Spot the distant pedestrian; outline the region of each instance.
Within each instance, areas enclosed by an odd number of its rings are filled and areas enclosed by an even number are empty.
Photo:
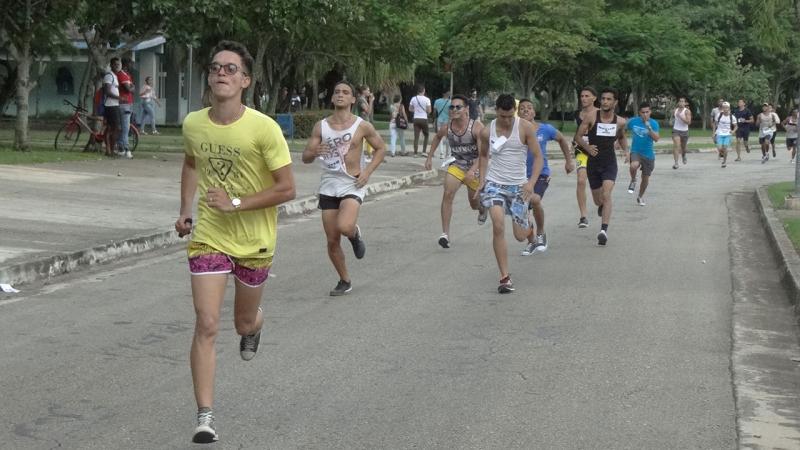
[[[132,63],[129,59],[124,58],[119,70],[114,74],[118,77],[120,88],[119,104],[121,121],[120,132],[118,142],[119,155],[129,159],[133,157],[129,144],[129,136],[133,107],[135,86],[132,80],[130,73]]]
[[[644,196],[651,176],[654,170],[655,160],[654,143],[661,139],[659,134],[660,128],[658,122],[651,118],[651,108],[649,103],[644,102],[639,105],[639,115],[629,120],[627,124],[627,129],[632,132],[632,141],[630,153],[630,164],[629,168],[631,181],[628,187],[628,193],[635,194],[637,179],[637,172],[641,170],[641,179],[636,203],[641,206],[646,206]]]
[[[374,109],[375,98],[368,85],[363,85],[357,88],[358,92],[356,106],[357,115],[367,122],[372,124],[372,120]],[[366,162],[370,163],[373,153],[373,149],[369,142],[365,139],[363,143],[363,150],[366,155]]]
[[[246,361],[253,359],[258,351],[264,317],[260,305],[263,292],[273,260],[277,237],[277,206],[296,197],[289,149],[279,125],[269,117],[242,104],[242,93],[252,82],[253,59],[243,45],[232,41],[222,41],[213,50],[208,72],[211,107],[188,114],[183,123],[185,154],[181,178],[180,212],[174,228],[181,235],[192,234],[188,250],[195,323],[190,355],[190,363],[197,407],[197,424],[192,441],[198,443],[211,443],[219,440],[214,424],[213,408],[216,355],[215,343],[220,329],[220,316],[230,273],[234,278],[234,327],[241,338],[239,343],[240,357]],[[197,223],[192,227],[193,203],[198,190]],[[239,374],[236,382],[251,384],[256,382],[257,374],[247,381]]]
[[[396,145],[399,139],[401,152],[400,155],[405,157],[407,154],[405,144],[405,138],[404,133],[408,126],[408,117],[400,95],[395,95],[393,98],[393,102],[390,108],[390,154],[393,158],[396,153]]]
[[[412,98],[409,105],[410,110],[413,114],[414,136],[414,156],[418,156],[419,142],[419,136],[421,132],[424,136],[422,154],[425,155],[425,151],[427,147],[429,135],[429,129],[428,118],[432,111],[431,101],[425,94],[425,87],[421,85],[417,87],[417,95]]]
[[[323,228],[326,236],[328,255],[339,277],[337,284],[330,292],[331,297],[348,294],[352,289],[352,283],[341,246],[341,237],[345,236],[351,243],[355,258],[360,259],[365,256],[366,247],[361,230],[357,223],[361,205],[366,195],[366,186],[371,175],[383,161],[386,146],[372,124],[353,114],[351,110],[357,98],[354,88],[347,81],[340,81],[334,88],[332,100],[335,108],[333,114],[315,124],[312,134],[302,155],[303,162],[307,164],[318,161],[323,168],[318,193]],[[365,140],[375,149],[371,163],[367,164],[362,151],[362,144]]]
[[[104,106],[105,132],[104,134],[106,147],[105,156],[114,156],[116,153],[121,128],[120,99],[120,87],[116,72],[121,71],[121,63],[120,59],[115,57],[110,60],[110,65],[109,70],[103,76]]]
[[[726,166],[728,150],[731,144],[731,137],[735,134],[737,126],[737,118],[731,114],[729,102],[723,102],[720,113],[714,124],[714,133],[719,154],[722,159],[721,167],[725,168]]]
[[[151,125],[151,133],[155,135],[159,134],[156,128],[155,109],[155,105],[161,106],[152,83],[152,76],[147,76],[141,89],[139,95],[141,102],[141,117],[140,121],[142,134],[147,134],[146,127],[148,123]]]
[[[790,164],[796,161],[796,157],[798,134],[798,109],[794,108],[789,115],[783,120],[782,125],[786,131],[786,144],[787,150],[790,154]]]
[[[484,113],[483,108],[478,97],[478,93],[477,89],[473,89],[470,94],[470,98],[468,100],[469,114],[469,118],[473,120],[477,120],[483,122],[484,118]]]
[[[744,99],[738,99],[737,110],[733,113],[737,120],[736,141],[736,146],[735,148],[737,156],[736,161],[741,161],[741,146],[744,146],[746,153],[750,153],[749,144],[749,136],[751,127],[755,122],[753,114],[746,106],[746,103]]]
[[[442,95],[443,96],[434,102],[433,108],[435,131],[438,132],[439,128],[448,126],[449,118],[449,107],[451,103],[450,97],[451,93],[449,91],[445,91]],[[449,156],[449,145],[447,139],[442,139],[437,149],[441,160]]]
[[[687,163],[687,147],[689,136],[689,128],[692,118],[691,112],[688,106],[688,103],[685,97],[679,97],[677,106],[673,112],[673,120],[674,120],[672,132],[674,162],[673,169],[678,169],[679,156],[685,166]]]
[[[722,109],[722,105],[724,101],[724,99],[720,98],[717,103],[715,107],[711,110],[710,117],[712,129],[714,129],[715,126]]]

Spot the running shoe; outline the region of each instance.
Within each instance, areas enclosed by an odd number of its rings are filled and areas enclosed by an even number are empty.
[[[761,160],[762,164],[766,163],[767,162],[769,158],[768,155],[763,155]]]
[[[631,181],[628,187],[628,193],[632,194],[635,192],[636,186],[636,181],[635,179]]]
[[[671,167],[674,169],[678,169],[678,167],[679,167],[677,163],[676,163]]]
[[[750,153],[750,151],[749,147],[745,147],[746,153]]]
[[[605,230],[601,230],[597,235],[598,245],[603,246],[607,245],[606,244],[608,239],[607,234]]]
[[[546,233],[542,234],[536,235],[534,253],[542,253],[546,251],[548,247],[547,246],[547,240]]]
[[[481,206],[479,210],[479,212],[477,220],[479,225],[483,225],[486,222],[488,214],[488,209],[482,206]]]
[[[687,163],[687,159],[686,155],[682,155],[682,162],[685,166]]]
[[[356,224],[356,232],[354,237],[349,239],[352,245],[355,257],[358,259],[362,259],[365,255],[366,247],[362,235],[360,231],[360,227]]]
[[[533,254],[535,250],[536,246],[536,242],[529,242],[521,252],[521,256],[529,256]]]
[[[725,162],[724,161],[721,165],[721,168],[726,168],[727,166]]]
[[[578,227],[581,228],[587,228],[589,225],[588,219],[585,217],[581,217],[579,220]]]
[[[204,410],[202,411],[198,411],[197,416],[197,421],[198,425],[195,429],[192,441],[194,443],[212,443],[218,441],[219,438],[216,432],[213,424],[214,420],[212,410]]]
[[[440,237],[438,241],[439,245],[443,248],[447,249],[448,248],[450,243],[448,235],[443,233]]]
[[[737,158],[733,161],[737,162],[741,161],[741,158]]]
[[[127,150],[124,154],[124,157],[128,159],[132,159],[133,157],[133,155],[131,151]]]
[[[777,158],[776,152],[774,148],[772,150],[772,156],[773,158]]]
[[[501,294],[505,294],[514,292],[514,287],[510,275],[509,275],[500,280],[498,288],[498,292]]]
[[[352,291],[352,286],[350,281],[339,280],[335,288],[330,292],[330,296],[341,296],[347,294]]]
[[[258,332],[254,334],[250,335],[245,335],[241,336],[240,345],[240,355],[243,360],[248,361],[252,360],[255,357],[258,350],[260,339],[261,334],[261,330],[258,330]],[[257,311],[262,311],[260,306]]]
[[[637,197],[637,201],[638,205],[643,207],[647,205],[646,204],[645,200],[641,197]]]

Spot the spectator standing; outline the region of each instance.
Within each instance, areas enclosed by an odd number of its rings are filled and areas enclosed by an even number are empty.
[[[140,120],[141,128],[141,133],[146,134],[146,126],[149,120],[151,127],[151,131],[153,135],[159,134],[156,128],[155,111],[155,105],[161,106],[154,89],[152,85],[152,76],[147,76],[139,93],[139,96],[141,100],[141,116]]]
[[[106,150],[105,152],[106,156],[114,156],[121,128],[119,81],[115,73],[122,69],[120,59],[115,57],[110,60],[110,70],[106,72],[103,78],[103,88],[105,97],[104,104],[104,116],[106,124],[105,137]]]
[[[131,60],[124,58],[119,70],[115,73],[120,85],[119,107],[121,122],[119,137],[118,142],[119,155],[131,159],[133,156],[130,150],[128,137],[130,128],[133,106],[135,86],[130,75],[131,65]]]
[[[473,120],[478,120],[482,122],[484,119],[484,113],[483,108],[478,97],[478,93],[476,89],[473,89],[468,100],[469,118]]]
[[[418,155],[419,134],[422,133],[424,135],[422,155],[427,147],[429,135],[428,122],[428,118],[432,111],[430,99],[425,94],[425,86],[419,85],[417,91],[417,95],[411,99],[409,107],[413,114],[414,134],[414,157]]]
[[[434,120],[436,133],[442,127],[447,127],[449,122],[449,109],[451,102],[450,98],[452,94],[448,91],[445,91],[440,98],[435,101],[433,107]],[[438,148],[439,158],[443,159],[449,155],[449,139],[441,139],[440,144]]]
[[[408,118],[400,95],[395,95],[393,98],[393,102],[390,106],[390,153],[391,157],[394,157],[396,153],[396,144],[399,139],[401,151],[401,156],[407,156],[404,133],[408,125]]]

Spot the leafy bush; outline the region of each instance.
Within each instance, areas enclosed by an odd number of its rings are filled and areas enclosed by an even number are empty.
[[[316,122],[324,118],[333,113],[331,110],[314,110],[310,111],[305,111],[292,113],[294,126],[294,137],[296,138],[305,139],[310,137]],[[273,119],[277,120],[277,115],[270,115]]]

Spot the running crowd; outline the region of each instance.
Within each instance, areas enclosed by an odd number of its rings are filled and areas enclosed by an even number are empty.
[[[246,362],[254,358],[258,350],[264,318],[260,300],[272,263],[277,237],[277,206],[295,197],[295,185],[288,146],[276,121],[242,104],[242,94],[252,83],[253,58],[242,44],[223,40],[213,50],[208,70],[211,106],[189,114],[183,124],[185,155],[181,177],[180,211],[174,227],[181,236],[192,234],[187,251],[196,321],[190,352],[190,361],[197,411],[193,442],[210,443],[220,439],[214,426],[213,402],[216,360],[215,345],[229,273],[234,277],[234,326],[240,337],[240,355]],[[571,140],[549,124],[537,122],[534,102],[507,94],[500,95],[495,102],[496,118],[487,125],[470,114],[472,99],[459,94],[446,99],[447,120],[439,122],[424,164],[430,170],[435,152],[445,143],[450,155],[441,167],[446,171],[441,208],[442,233],[437,241],[445,250],[452,245],[450,226],[454,199],[461,184],[466,186],[468,205],[476,214],[478,224],[492,221],[492,244],[500,275],[498,293],[513,293],[505,234],[506,216],[511,216],[512,237],[525,245],[522,256],[547,251],[543,199],[552,174],[547,155],[547,143],[554,140],[565,158],[564,172],[577,174],[578,228],[588,228],[586,183],[589,187],[600,221],[596,243],[605,247],[613,208],[612,195],[618,173],[616,149],[621,149],[630,171],[629,193],[636,193],[638,205],[645,206],[645,195],[654,166],[654,143],[660,139],[658,122],[651,118],[650,104],[640,103],[637,116],[628,120],[615,114],[618,98],[614,89],[595,90],[587,86],[580,91],[581,110],[576,114],[577,130]],[[367,117],[371,108],[370,93],[343,80],[335,85],[332,97],[334,112],[316,124],[301,158],[304,164],[319,163],[322,172],[318,192],[318,205],[330,260],[339,279],[330,296],[346,295],[353,289],[341,240],[346,237],[357,260],[365,257],[367,249],[358,219],[370,177],[383,161],[387,146]],[[728,148],[734,133],[748,151],[746,134],[741,134],[747,122],[759,125],[765,163],[779,120],[765,103],[763,112],[753,121],[752,115],[731,115],[729,105],[723,101],[714,120],[715,139],[725,168]],[[673,134],[675,170],[680,159],[686,164],[686,146],[691,115],[683,98],[674,112]],[[411,106],[416,124],[419,111],[432,112],[430,103],[418,98]],[[788,129],[793,126],[792,156],[795,152],[797,113],[782,123]],[[391,121],[407,119],[396,97]],[[197,220],[193,220],[194,198],[198,191]],[[365,115],[352,114],[358,102]],[[427,148],[427,120],[423,145]],[[630,151],[626,134],[632,132]]]

